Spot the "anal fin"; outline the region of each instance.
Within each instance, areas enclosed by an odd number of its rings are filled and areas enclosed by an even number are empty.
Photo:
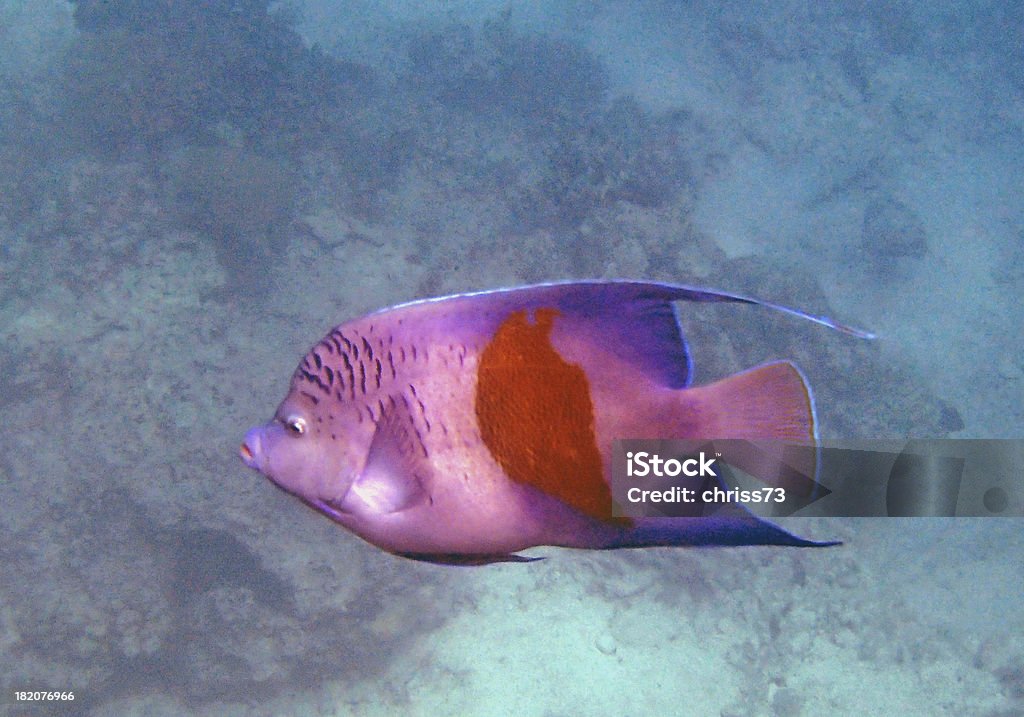
[[[399,556],[418,561],[441,565],[462,566],[477,566],[495,563],[528,563],[543,560],[543,557],[532,557],[522,556],[514,553],[502,554],[439,554],[417,553],[398,553]]]

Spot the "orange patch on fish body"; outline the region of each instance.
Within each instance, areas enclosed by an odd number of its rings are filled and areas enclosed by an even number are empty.
[[[481,354],[477,375],[475,411],[482,439],[493,457],[513,482],[533,487],[591,517],[606,521],[611,520],[611,492],[603,476],[602,462],[595,437],[594,408],[586,375],[582,367],[566,362],[552,345],[550,336],[557,309],[541,308],[533,312],[533,324],[528,319],[526,310],[515,311],[501,324]]]

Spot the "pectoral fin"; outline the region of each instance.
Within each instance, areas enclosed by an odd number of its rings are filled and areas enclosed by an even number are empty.
[[[403,511],[430,500],[428,489],[431,472],[425,448],[417,434],[410,415],[403,402],[395,402],[379,419],[368,453],[366,464],[337,506],[343,512],[367,515],[382,515]]]

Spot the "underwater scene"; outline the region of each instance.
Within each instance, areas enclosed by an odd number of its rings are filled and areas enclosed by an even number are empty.
[[[1024,148],[1024,3],[978,0],[817,2],[371,0],[0,0],[0,688],[0,714],[112,717],[711,715],[717,717],[1024,715]],[[910,440],[1008,450],[1010,470],[984,494],[988,513],[808,511],[762,519],[741,508],[702,518],[613,516],[607,474],[619,439],[719,438],[882,442],[897,451]],[[841,487],[813,456],[803,472],[834,491]]]

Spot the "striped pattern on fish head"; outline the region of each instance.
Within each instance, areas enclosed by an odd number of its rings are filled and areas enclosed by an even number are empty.
[[[334,329],[307,353],[293,374],[289,393],[279,406],[272,421],[249,430],[240,452],[245,462],[271,479],[280,487],[323,511],[333,515],[330,505],[341,501],[364,466],[370,444],[388,402],[386,390],[395,377],[395,359],[382,341],[373,334],[343,325]]]

